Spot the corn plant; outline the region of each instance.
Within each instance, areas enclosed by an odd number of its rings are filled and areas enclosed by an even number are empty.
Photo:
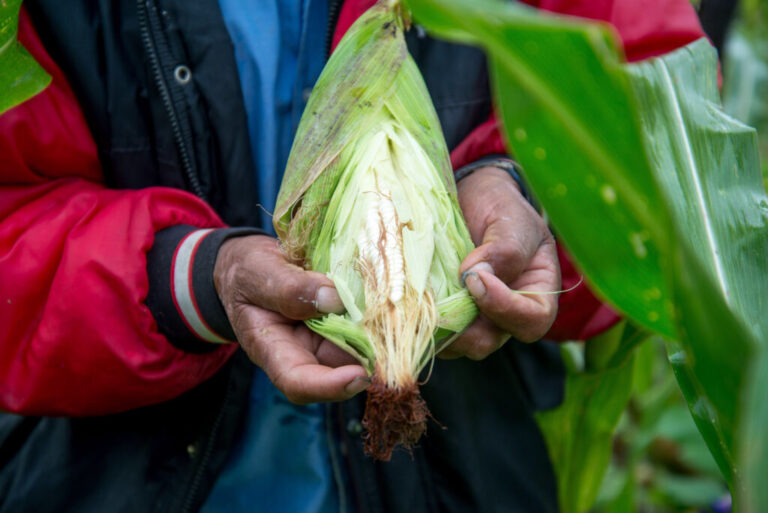
[[[703,39],[665,56],[633,65],[624,64],[616,37],[603,24],[541,14],[523,6],[488,0],[409,0],[415,19],[439,36],[484,47],[490,63],[496,105],[505,127],[508,145],[527,170],[526,178],[549,217],[559,238],[569,249],[594,290],[627,316],[633,325],[665,337],[670,362],[694,419],[742,511],[755,511],[768,502],[768,488],[759,484],[768,461],[763,425],[768,411],[760,393],[768,387],[768,359],[765,351],[768,340],[768,297],[764,292],[768,262],[768,198],[762,185],[754,130],[723,113],[719,104],[715,50]]]

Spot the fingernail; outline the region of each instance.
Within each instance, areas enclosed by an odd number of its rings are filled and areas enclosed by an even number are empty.
[[[351,395],[355,395],[361,392],[370,386],[372,383],[371,379],[367,377],[355,377],[345,388],[345,392]]]
[[[340,314],[345,312],[345,307],[336,289],[332,287],[322,286],[317,290],[316,301],[316,309],[321,313],[335,313]]]
[[[472,296],[478,299],[483,297],[486,293],[486,288],[484,284],[476,272],[468,272],[466,274],[465,283],[466,287]]]
[[[461,279],[463,284],[466,286],[466,280],[469,275],[473,273],[476,277],[478,271],[484,271],[496,275],[492,267],[489,263],[485,262],[481,262],[474,265],[462,274]]]

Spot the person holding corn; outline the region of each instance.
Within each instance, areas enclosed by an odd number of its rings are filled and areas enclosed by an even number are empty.
[[[563,338],[590,336],[617,319],[584,290],[550,331],[557,309],[556,295],[521,296],[511,290],[560,290],[557,250],[546,224],[527,200],[515,166],[506,155],[492,109],[484,60],[476,49],[432,40],[416,26],[405,37],[427,85],[458,175],[458,200],[476,248],[460,267],[467,288],[482,314],[442,354],[422,392],[437,422],[412,454],[396,451],[389,463],[374,462],[362,453],[362,393],[371,383],[364,366],[298,321],[346,309],[332,279],[290,263],[270,231],[277,190],[300,114],[331,47],[373,2],[367,0],[263,2],[203,1],[190,4],[169,0],[67,5],[43,0],[27,2],[20,16],[19,39],[54,79],[45,91],[0,116],[0,362],[0,408],[11,413],[0,415],[0,511],[398,511],[557,511],[555,481],[532,411],[557,404],[562,376],[552,349],[541,343],[525,346],[551,332]],[[592,3],[541,0],[539,8],[612,21],[622,35],[630,60],[661,53],[702,36],[693,11],[684,0],[654,0],[657,10],[625,1]]]

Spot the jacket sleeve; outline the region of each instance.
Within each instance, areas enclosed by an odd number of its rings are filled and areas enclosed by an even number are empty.
[[[704,36],[695,11],[688,0],[592,0],[588,2],[569,0],[530,0],[525,3],[553,12],[609,22],[613,25],[621,39],[627,60],[631,62],[664,54]],[[607,305],[595,297],[586,284],[580,283],[581,275],[574,265],[565,247],[558,247],[564,289],[576,288],[560,295],[558,317],[546,338],[554,340],[584,340],[605,331],[619,320],[620,316]],[[492,114],[486,122],[478,126],[451,154],[452,164],[457,168],[479,159],[486,155],[504,153],[505,147],[496,117]]]
[[[705,36],[697,15],[689,0],[591,0],[586,2],[574,0],[523,0],[528,4],[541,9],[557,13],[608,22],[615,28],[620,38],[628,61],[632,62],[664,54]]]
[[[202,326],[217,326],[216,341],[223,342],[232,337],[221,311],[205,309],[211,299],[212,283],[192,283],[193,271],[212,266],[211,255],[228,231],[199,229],[224,227],[220,219],[203,201],[182,191],[165,188],[137,190],[112,190],[105,187],[94,142],[73,94],[60,71],[48,57],[22,9],[19,40],[54,78],[45,91],[0,116],[0,339],[0,409],[31,415],[89,415],[110,413],[168,400],[195,386],[215,373],[236,349],[236,344],[207,344],[203,353],[199,347],[185,346],[185,339],[209,340],[192,326],[178,305],[184,299],[197,309]],[[175,289],[170,268],[180,261],[182,244],[192,236],[195,242],[185,254],[186,275],[180,274]],[[186,325],[175,333],[168,328],[175,323],[169,317],[178,316]],[[165,332],[159,328],[155,317],[164,318]],[[154,298],[152,311],[147,303],[148,296]],[[194,258],[197,253],[207,255],[198,262]],[[168,269],[165,274],[152,269]]]

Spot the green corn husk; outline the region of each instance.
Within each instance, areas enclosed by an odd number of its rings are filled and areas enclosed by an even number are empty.
[[[412,446],[425,430],[428,411],[416,388],[419,374],[437,353],[474,320],[478,309],[460,281],[458,270],[462,260],[474,248],[458,204],[455,183],[444,138],[425,84],[406,47],[403,32],[406,24],[397,1],[380,0],[349,29],[324,69],[309,100],[296,135],[277,202],[273,224],[290,259],[308,269],[323,272],[333,280],[347,311],[344,315],[331,314],[307,321],[309,327],[357,358],[373,377],[366,407],[366,450],[375,457],[388,460],[395,445]]]

